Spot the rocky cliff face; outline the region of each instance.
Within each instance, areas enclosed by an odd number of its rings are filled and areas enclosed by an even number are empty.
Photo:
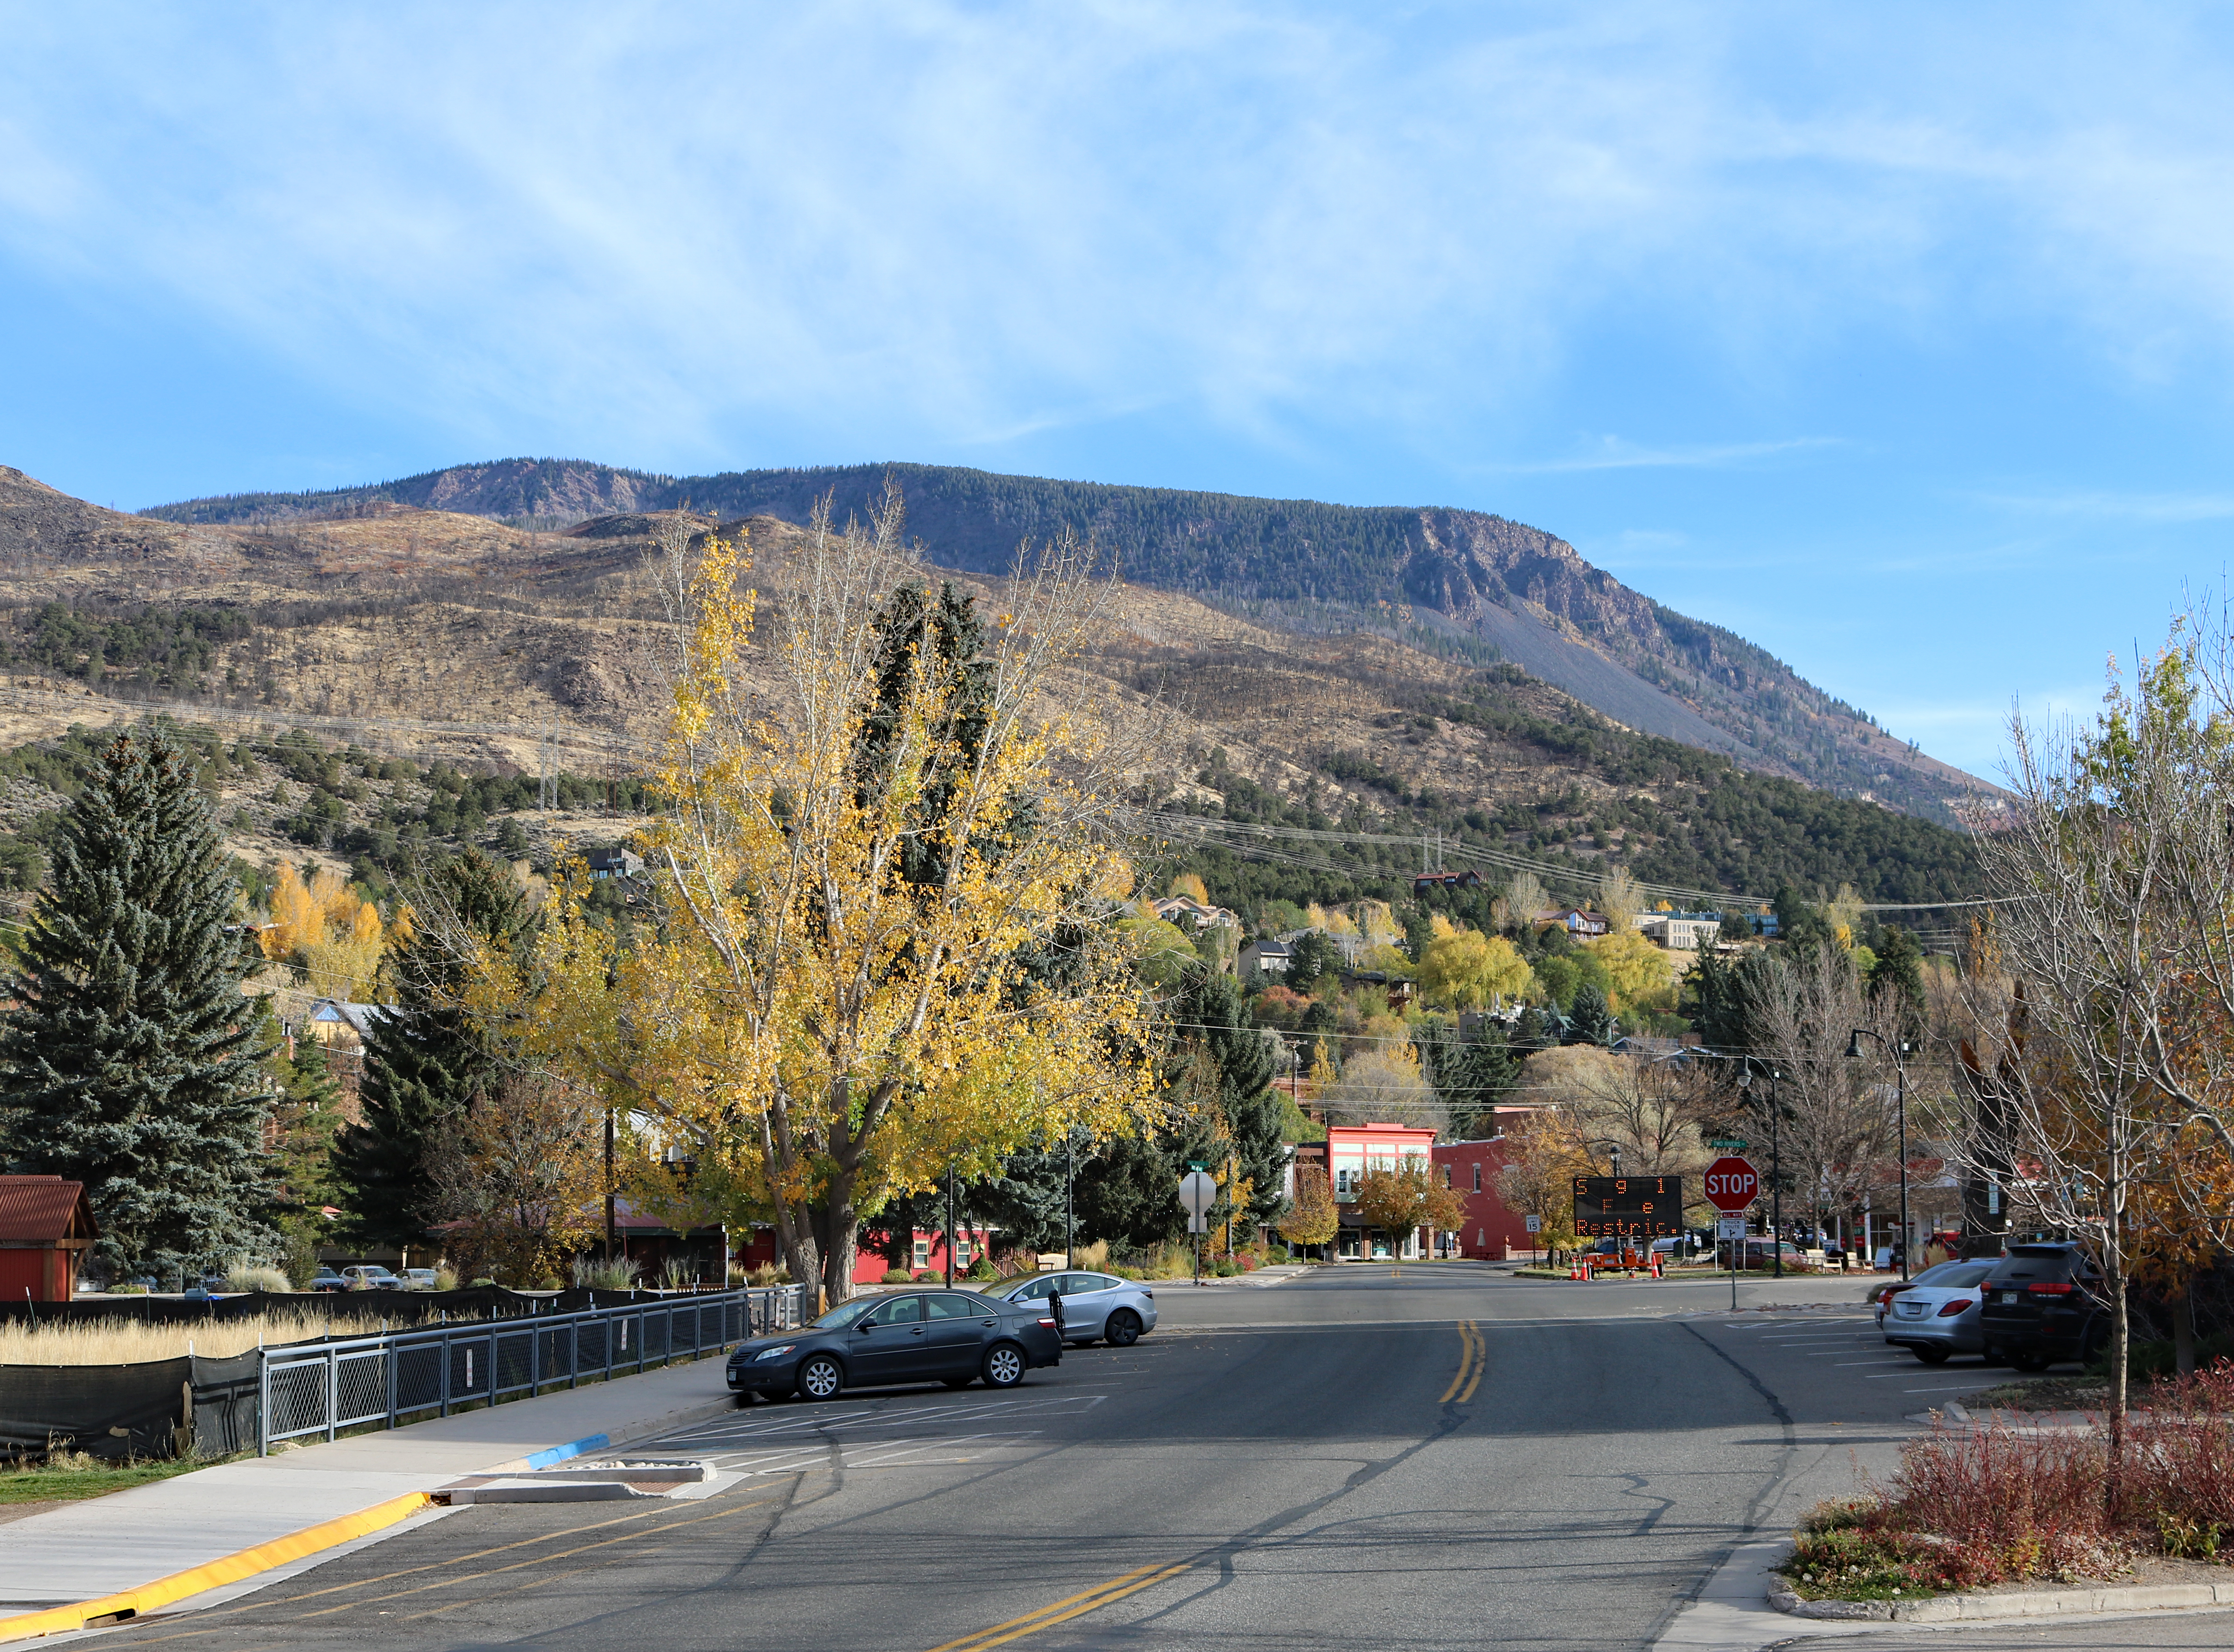
[[[1821,692],[1781,661],[1727,630],[1674,613],[1591,565],[1555,535],[1490,513],[1451,508],[1356,507],[1016,477],[946,467],[895,465],[754,471],[677,479],[572,460],[521,459],[450,468],[375,486],[313,494],[262,494],[189,501],[147,513],[171,525],[265,523],[408,507],[475,515],[542,527],[689,505],[732,519],[761,513],[798,524],[826,497],[840,518],[877,504],[889,476],[902,486],[911,525],[933,561],[983,574],[1003,571],[1018,545],[1074,531],[1114,553],[1127,579],[1232,606],[1262,624],[1319,633],[1355,627],[1401,637],[1427,617],[1438,636],[1469,640],[1480,657],[1510,657],[1628,727],[1729,753],[1750,767],[1944,820],[1960,799],[1993,796],[1995,789],[1886,735],[1863,714]]]

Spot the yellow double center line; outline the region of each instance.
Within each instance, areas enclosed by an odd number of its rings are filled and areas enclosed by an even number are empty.
[[[1035,1612],[932,1648],[931,1652],[976,1652],[1028,1636],[1096,1610],[1192,1568],[1192,1560],[1170,1564],[1159,1563],[1125,1574],[1087,1591],[1062,1599]]]
[[[1460,1321],[1458,1325],[1461,1340],[1461,1361],[1458,1371],[1437,1403],[1466,1402],[1471,1400],[1486,1368],[1486,1346],[1477,1324],[1471,1321]]]

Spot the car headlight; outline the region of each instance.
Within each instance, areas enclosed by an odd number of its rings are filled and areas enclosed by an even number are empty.
[[[781,1357],[793,1351],[796,1344],[783,1344],[761,1350],[754,1356],[754,1362],[765,1361]]]

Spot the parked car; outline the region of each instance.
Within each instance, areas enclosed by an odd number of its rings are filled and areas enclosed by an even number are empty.
[[[996,1301],[972,1292],[940,1290],[856,1297],[800,1329],[751,1339],[733,1350],[727,1366],[728,1386],[742,1399],[794,1393],[805,1400],[831,1400],[844,1388],[935,1381],[958,1389],[978,1379],[995,1388],[1014,1388],[1029,1368],[1059,1365],[1063,1347],[1053,1316],[1037,1301],[1023,1304]]]
[[[1068,1271],[1020,1276],[987,1288],[985,1294],[999,1301],[1022,1304],[1061,1300],[1057,1325],[1065,1342],[1081,1347],[1105,1338],[1114,1346],[1129,1346],[1156,1326],[1157,1316],[1153,1289],[1145,1284],[1101,1273]]]
[[[1874,1305],[1876,1323],[1882,1329],[1888,1317],[1889,1305],[1895,1297],[1911,1290],[1943,1283],[1950,1271],[1969,1264],[1950,1261],[1927,1268],[1907,1281],[1897,1280],[1871,1286],[1865,1297],[1865,1302]]]
[[[383,1264],[353,1264],[340,1270],[347,1290],[379,1289],[401,1290],[405,1288],[402,1281]]]
[[[1928,1271],[1935,1277],[1930,1283],[1917,1283],[1892,1296],[1879,1319],[1889,1345],[1907,1347],[1925,1364],[1941,1364],[1956,1353],[1977,1354],[1984,1351],[1981,1310],[1983,1283],[1998,1265],[1991,1261],[1945,1263]]]
[[[328,1265],[320,1264],[309,1287],[312,1291],[339,1291],[348,1289],[348,1283],[342,1275]]]
[[[415,1268],[404,1270],[399,1277],[402,1282],[402,1288],[412,1290],[432,1291],[437,1288],[437,1271],[432,1269]]]
[[[2009,1364],[2020,1371],[2037,1372],[2057,1361],[2092,1360],[2107,1342],[2111,1316],[2101,1275],[2084,1250],[2071,1243],[2015,1244],[1983,1283],[1982,1331],[1988,1361]]]

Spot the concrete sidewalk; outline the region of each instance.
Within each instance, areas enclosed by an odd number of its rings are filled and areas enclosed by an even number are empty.
[[[616,1447],[731,1407],[722,1357],[708,1359],[402,1427],[228,1463],[10,1522],[0,1538],[0,1614],[103,1597],[408,1493],[430,1491],[451,1480],[602,1433]]]

